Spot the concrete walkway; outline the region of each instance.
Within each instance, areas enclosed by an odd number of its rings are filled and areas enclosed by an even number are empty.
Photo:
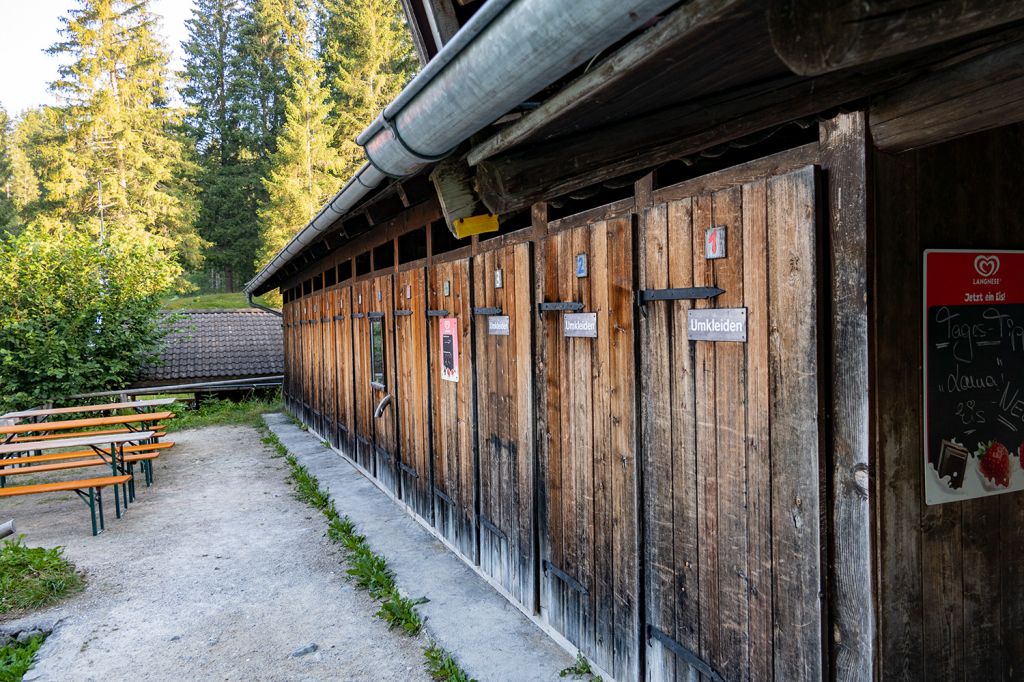
[[[171,434],[177,444],[155,463],[156,485],[139,489],[138,500],[119,521],[109,500],[106,532],[94,538],[90,534],[87,508],[71,493],[0,499],[0,518],[14,518],[28,545],[65,547],[66,554],[88,578],[85,591],[42,612],[15,620],[0,618],[0,632],[21,632],[40,626],[57,628],[44,644],[26,680],[78,681],[97,680],[300,680],[429,681],[424,665],[423,639],[403,636],[374,615],[380,606],[347,579],[341,549],[325,538],[326,524],[321,514],[293,498],[287,463],[261,442],[256,428],[219,426]]]
[[[269,427],[304,468],[318,479],[322,488],[328,490],[339,512],[350,517],[374,551],[386,558],[402,594],[413,597],[426,596],[430,601],[417,608],[424,618],[427,635],[453,654],[468,674],[481,682],[559,680],[558,671],[573,664],[573,659],[535,624],[510,603],[340,455],[323,445],[317,437],[297,427],[283,414],[264,416]]]

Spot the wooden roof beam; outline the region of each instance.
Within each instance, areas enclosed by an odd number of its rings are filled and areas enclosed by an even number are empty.
[[[814,76],[895,56],[1024,19],[1024,2],[1011,0],[771,0],[768,16],[772,42],[776,53],[793,72],[805,76]]]

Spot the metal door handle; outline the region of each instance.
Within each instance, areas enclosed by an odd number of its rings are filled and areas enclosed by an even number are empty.
[[[377,406],[374,412],[374,418],[377,419],[382,416],[384,411],[390,403],[392,399],[392,395],[387,393]]]

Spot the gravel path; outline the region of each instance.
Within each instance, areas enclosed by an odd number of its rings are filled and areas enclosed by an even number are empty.
[[[61,621],[26,680],[429,680],[423,669],[422,640],[391,632],[375,615],[377,604],[346,581],[340,551],[326,539],[323,516],[291,497],[284,459],[273,458],[254,428],[224,426],[171,434],[177,445],[155,463],[156,486],[139,490],[138,499],[123,519],[115,520],[112,501],[106,494],[107,531],[94,539],[89,533],[88,509],[70,494],[5,499],[0,504],[0,518],[15,518],[29,545],[66,546],[66,554],[88,577],[85,592],[49,609],[2,625],[4,629],[46,621]]]

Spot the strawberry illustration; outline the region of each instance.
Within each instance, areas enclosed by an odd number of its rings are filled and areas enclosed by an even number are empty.
[[[980,457],[979,470],[985,478],[999,486],[1009,487],[1010,470],[1009,451],[1005,446],[997,441],[991,441],[987,443],[980,443],[976,455]]]

